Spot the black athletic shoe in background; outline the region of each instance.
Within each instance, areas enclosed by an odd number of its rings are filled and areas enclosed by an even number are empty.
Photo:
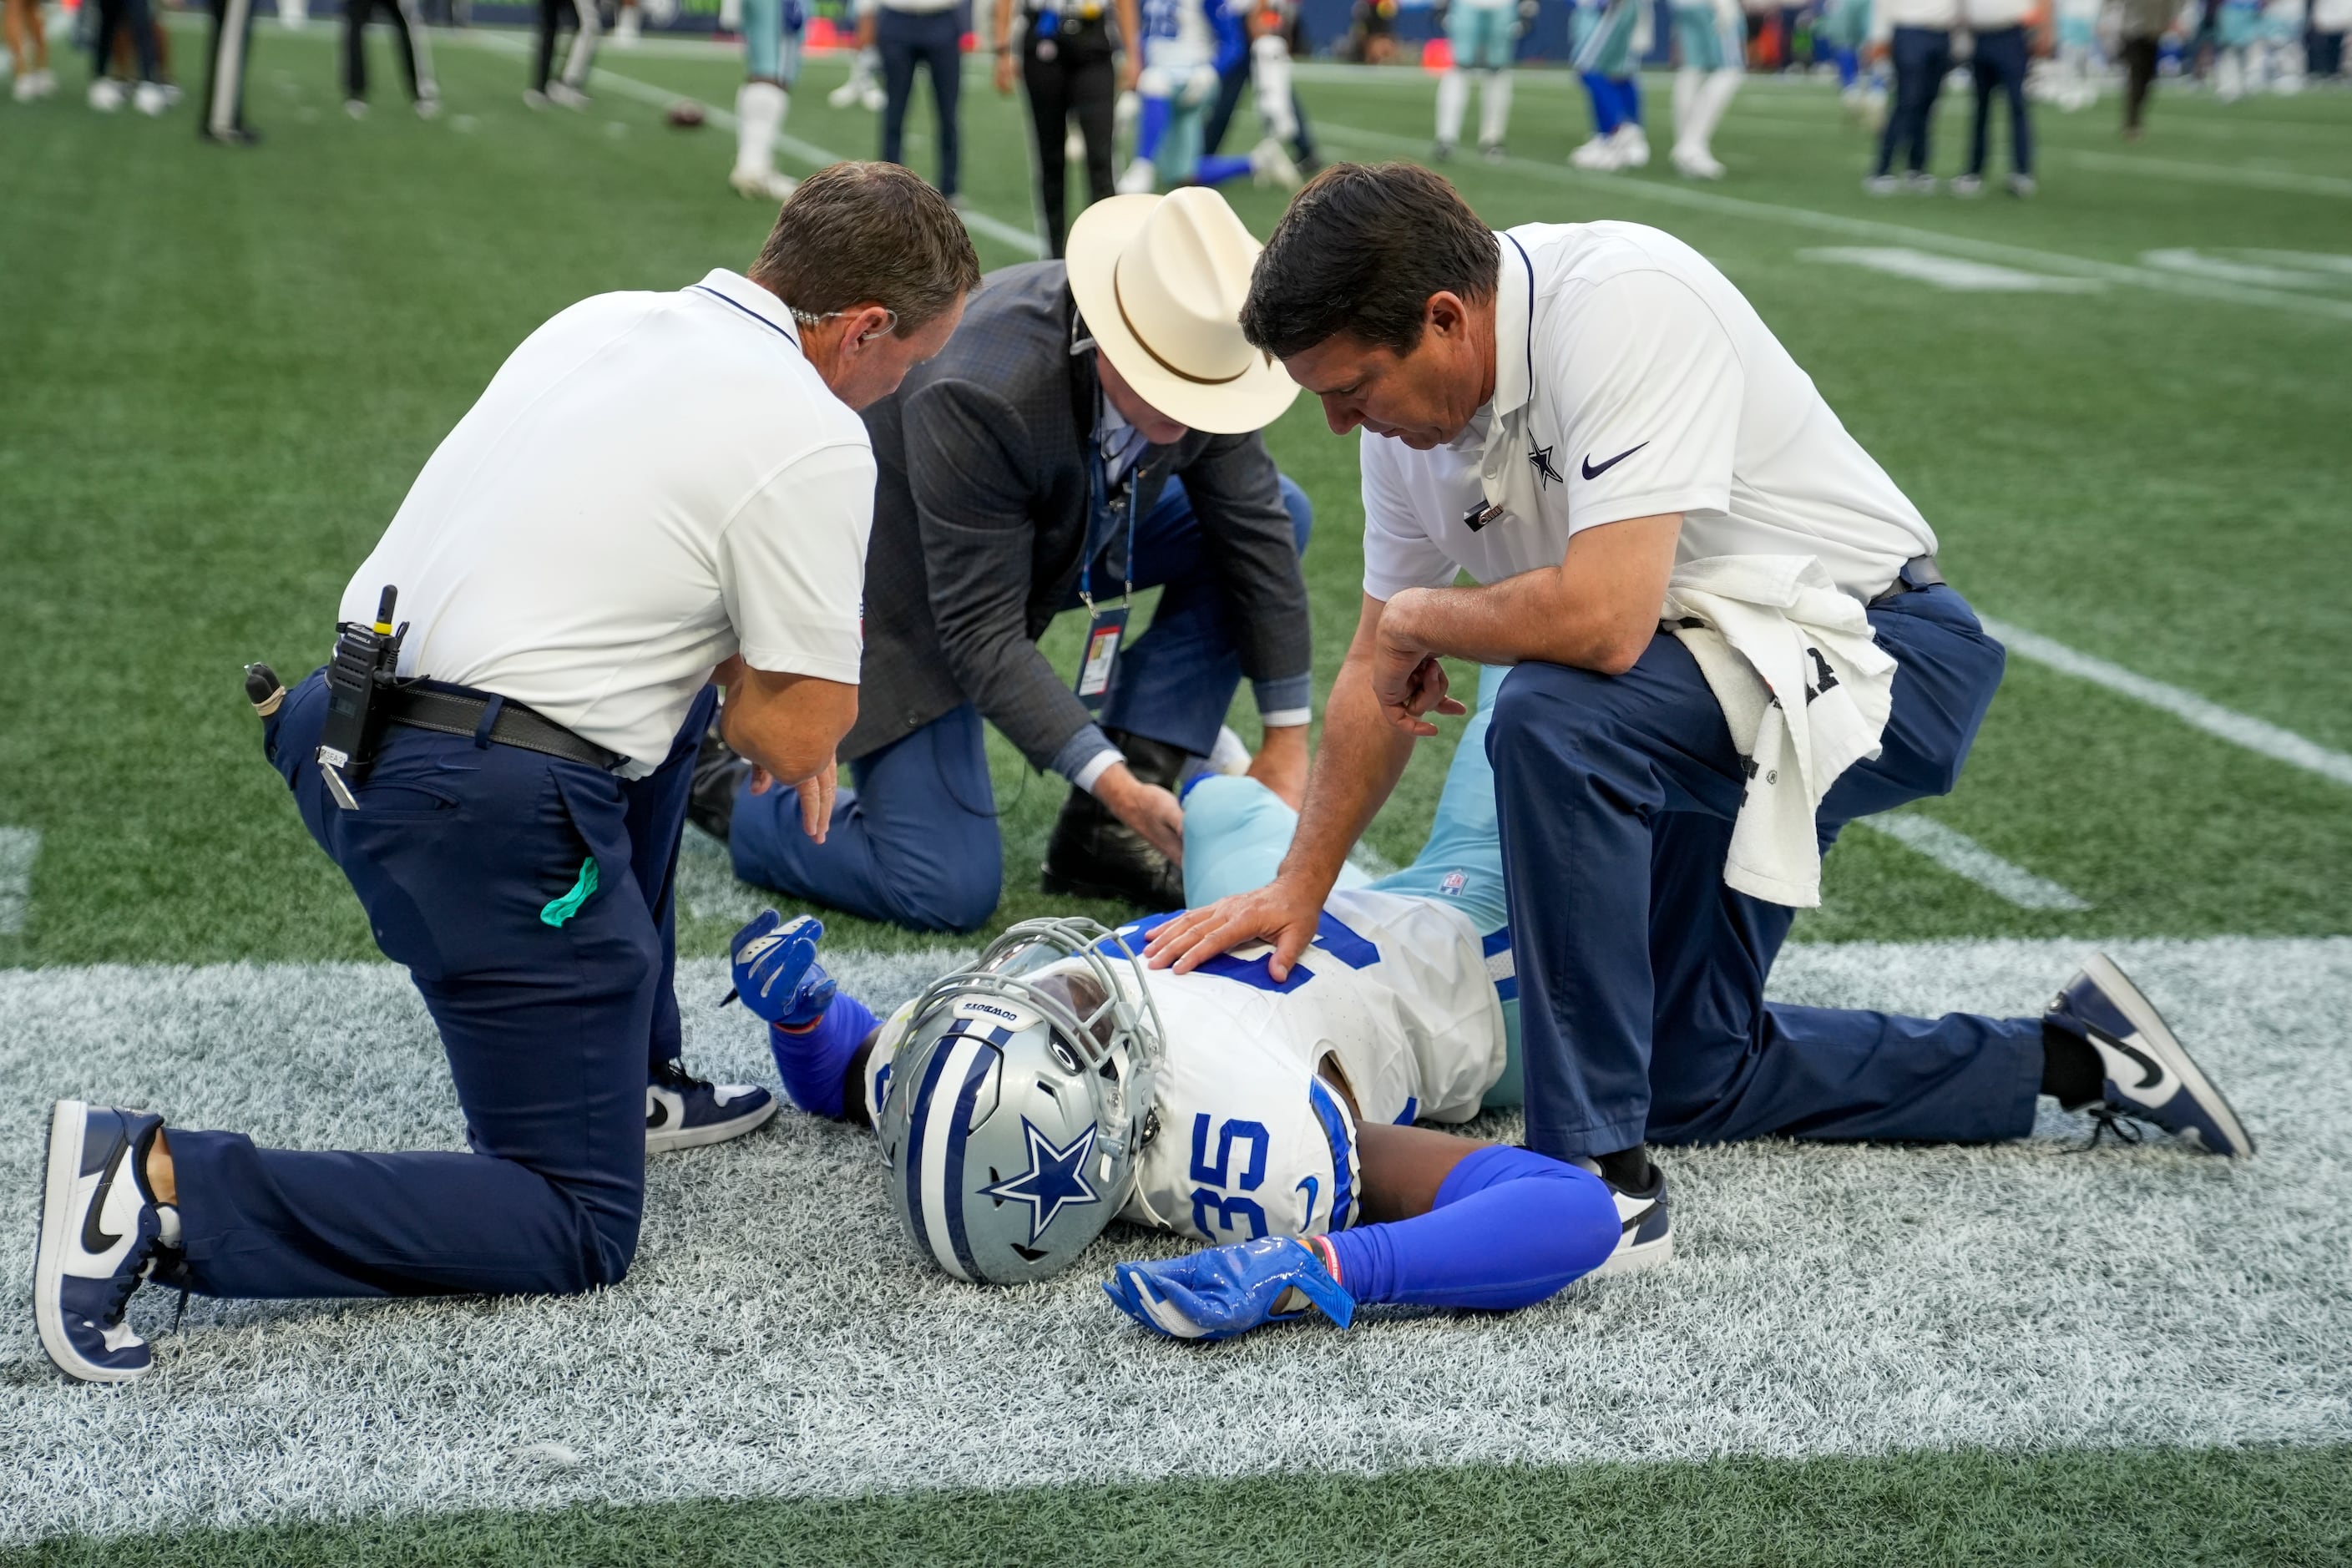
[[[1181,909],[1185,904],[1181,870],[1086,791],[1072,789],[1051,837],[1042,869],[1042,889],[1047,893],[1119,900],[1148,911]],[[1106,731],[1109,740],[1125,754],[1129,770],[1139,781],[1176,791],[1193,756],[1175,747],[1120,731]]]

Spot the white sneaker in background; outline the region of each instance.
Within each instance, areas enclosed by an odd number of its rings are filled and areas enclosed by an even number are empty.
[[[1118,178],[1115,188],[1118,195],[1152,194],[1156,184],[1156,171],[1150,160],[1138,156],[1132,161],[1127,169]]]
[[[1637,169],[1647,167],[1651,158],[1651,153],[1644,131],[1639,124],[1629,121],[1618,128],[1612,140],[1619,153],[1619,167]]]
[[[550,83],[545,95],[548,102],[577,110],[585,109],[592,100],[583,91],[566,83],[558,81]]]
[[[1303,183],[1297,167],[1278,142],[1268,136],[1252,149],[1249,158],[1254,181],[1258,186],[1276,185],[1286,191],[1297,191]]]
[[[1686,178],[1717,180],[1724,178],[1725,167],[1709,154],[1690,149],[1677,148],[1670,155],[1675,169]]]
[[[123,105],[128,96],[127,90],[122,83],[109,78],[100,78],[90,82],[87,96],[89,107],[100,112],[111,113],[118,111]]]
[[[1591,172],[1612,172],[1623,167],[1617,147],[1610,139],[1596,135],[1571,152],[1568,160],[1573,167]]]
[[[161,116],[172,103],[172,97],[163,83],[143,80],[137,86],[133,94],[134,108],[142,114],[151,118]]]
[[[1953,178],[1950,184],[1951,195],[1964,198],[1974,197],[1979,195],[1981,190],[1981,178],[1976,174],[1964,174]]]
[[[358,99],[347,99],[343,106],[347,116],[355,121],[364,120],[369,114],[369,106],[365,101]]]
[[[730,174],[730,185],[746,198],[781,203],[791,195],[797,186],[797,180],[774,170],[746,169],[739,167]]]
[[[417,99],[414,105],[415,113],[422,120],[430,121],[437,119],[442,111],[442,107],[437,96],[426,96]]]

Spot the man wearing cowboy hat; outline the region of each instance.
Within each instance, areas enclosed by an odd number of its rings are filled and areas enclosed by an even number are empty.
[[[1003,886],[1002,847],[982,736],[985,718],[1037,767],[1060,773],[1074,785],[1045,858],[1045,889],[1166,909],[1181,904],[1181,808],[1174,790],[1213,749],[1240,678],[1250,677],[1265,736],[1250,773],[1295,805],[1307,773],[1311,670],[1307,600],[1298,561],[1311,520],[1305,496],[1276,469],[1257,433],[1292,402],[1296,389],[1277,362],[1245,342],[1238,321],[1259,247],[1215,192],[1192,188],[1099,202],[1076,220],[1063,260],[1020,265],[988,275],[949,347],[866,414],[880,470],[866,589],[860,716],[839,752],[853,773],[822,842],[802,831],[784,795],[752,795],[745,765],[711,739],[698,774],[695,820],[730,842],[738,875],[793,896],[919,930],[971,930],[990,917]],[[1055,616],[1076,609],[1089,618],[1079,670],[1058,671],[1035,645]],[[1148,632],[1125,633],[1125,605],[1134,589],[1164,588]]]

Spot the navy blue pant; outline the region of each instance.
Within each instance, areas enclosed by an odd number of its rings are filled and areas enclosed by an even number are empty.
[[[441,1035],[473,1152],[378,1154],[257,1149],[244,1134],[171,1130],[190,1283],[202,1292],[236,1298],[575,1292],[622,1279],[636,1247],[643,1194],[646,1091],[650,1061],[677,1055],[673,879],[695,745],[715,710],[715,689],[700,696],[664,766],[644,780],[472,739],[391,726],[352,812],[336,807],[311,762],[325,712],[323,680],[314,672],[265,727],[268,755],[290,783],[304,826],[351,881],[385,956],[407,967]],[[598,886],[566,919],[559,903],[593,861]]]
[[[1252,72],[1250,56],[1246,48],[1234,66],[1221,74],[1219,94],[1203,125],[1202,153],[1214,154],[1220,151],[1244,91],[1250,84]],[[1316,152],[1304,106],[1294,89],[1290,99],[1297,132],[1293,143],[1296,160],[1302,164],[1313,161]]]
[[[1895,79],[1895,100],[1882,132],[1874,172],[1882,175],[1890,172],[1898,154],[1906,155],[1905,169],[1916,173],[1927,169],[1930,148],[1930,129],[1935,103],[1952,64],[1951,35],[1946,30],[1896,26],[1892,34],[1890,54]]]
[[[2031,1129],[2042,1064],[2040,1020],[1949,1016],[1934,1020],[1766,1003],[1763,987],[1794,911],[1732,891],[1721,878],[1745,775],[1719,707],[1686,647],[1661,633],[1632,669],[1618,678],[1550,664],[1521,664],[1502,684],[1489,735],[1520,998],[1528,1145],[1554,1157],[1597,1156],[1642,1143],[1717,1142],[1777,1135],[1824,1139],[1958,1142],[2018,1137]],[[1958,594],[1941,587],[1905,595],[1869,613],[1879,642],[1898,662],[1881,757],[1849,768],[1823,800],[1817,823],[1824,850],[1847,821],[1950,790],[2000,679],[2005,656]]]
[[[933,93],[940,167],[936,188],[951,198],[959,192],[960,148],[959,104],[961,68],[961,26],[956,8],[926,14],[897,10],[886,5],[877,14],[876,45],[880,55],[886,98],[881,128],[881,160],[903,164],[903,130],[919,64],[928,71]]]
[[[2008,104],[2013,171],[2029,177],[2032,172],[2032,133],[2025,91],[2029,56],[2026,30],[2021,26],[1978,32],[1975,38],[1971,68],[1975,91],[1970,146],[1966,173],[1981,176],[1986,164],[1992,103],[1996,93],[2003,97]]]
[[[967,704],[851,763],[851,787],[838,796],[826,842],[815,845],[802,829],[795,795],[779,789],[759,797],[739,790],[730,834],[737,876],[788,895],[921,931],[971,931],[990,918],[1003,888],[1002,849],[979,710]],[[1181,480],[1171,478],[1135,531],[1135,585],[1165,589],[1149,628],[1122,650],[1103,716],[1105,725],[1204,756],[1212,749],[1241,679],[1236,631],[1201,528]],[[1280,489],[1302,553],[1311,531],[1312,509],[1302,490],[1284,476]]]

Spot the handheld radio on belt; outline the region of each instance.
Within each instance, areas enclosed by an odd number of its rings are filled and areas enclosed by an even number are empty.
[[[393,622],[397,586],[384,586],[373,623],[341,623],[326,676],[329,705],[315,758],[330,793],[343,810],[358,809],[350,786],[363,781],[386,715],[375,700],[380,690],[394,686],[400,647],[407,627],[404,623],[395,631]]]

